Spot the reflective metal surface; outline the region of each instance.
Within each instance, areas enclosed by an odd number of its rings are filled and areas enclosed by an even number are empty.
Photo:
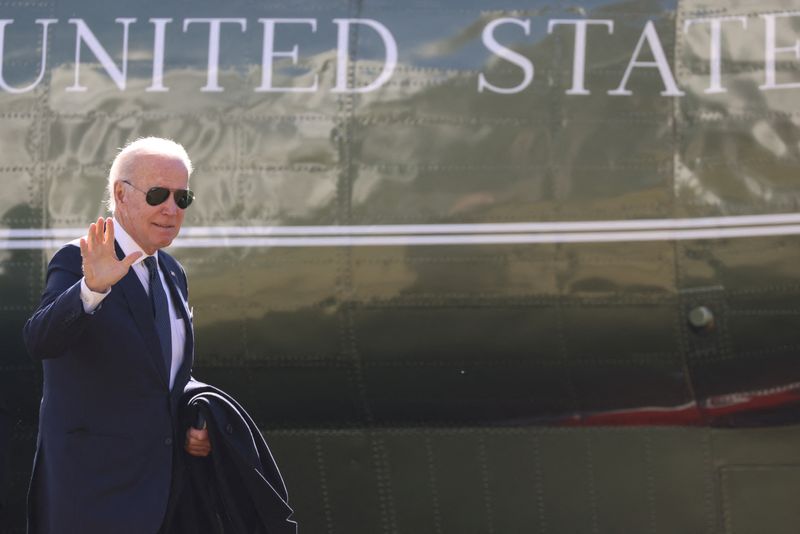
[[[0,3],[4,33],[0,93],[0,330],[5,340],[0,371],[0,399],[11,419],[9,504],[0,513],[0,532],[22,532],[22,506],[35,433],[41,377],[21,346],[21,326],[38,303],[47,262],[55,248],[101,214],[106,171],[118,148],[139,135],[165,135],[185,145],[196,166],[191,186],[197,195],[173,252],[188,271],[197,340],[195,376],[229,391],[249,409],[273,445],[305,532],[770,532],[795,532],[798,516],[789,496],[800,481],[798,452],[800,236],[795,215],[800,199],[797,64],[798,18],[795,1],[411,1],[294,2],[281,6],[238,0],[229,2]],[[266,19],[275,19],[271,77],[264,77]],[[693,327],[688,318],[701,307],[713,315],[713,328]]]

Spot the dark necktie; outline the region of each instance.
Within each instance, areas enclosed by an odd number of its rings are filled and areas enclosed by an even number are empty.
[[[154,256],[146,257],[144,261],[149,273],[149,279],[150,297],[156,328],[160,341],[162,352],[168,376],[171,370],[172,349],[171,348],[171,330],[168,303],[165,292],[158,273],[157,259]]]

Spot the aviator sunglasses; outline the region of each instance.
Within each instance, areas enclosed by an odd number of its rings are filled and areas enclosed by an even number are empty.
[[[124,183],[145,194],[147,203],[152,206],[156,206],[166,201],[172,191],[177,206],[181,209],[185,209],[191,204],[194,199],[194,192],[188,189],[177,189],[173,190],[163,187],[153,187],[146,191],[144,191],[135,186],[127,180],[120,180]]]

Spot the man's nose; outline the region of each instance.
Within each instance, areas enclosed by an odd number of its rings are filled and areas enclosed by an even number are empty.
[[[162,204],[161,212],[165,214],[172,215],[176,214],[179,209],[174,198],[174,195],[171,191],[168,197]]]

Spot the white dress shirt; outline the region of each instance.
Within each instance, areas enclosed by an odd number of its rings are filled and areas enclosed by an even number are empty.
[[[170,314],[172,356],[169,378],[169,387],[172,389],[178,371],[183,361],[186,336],[186,327],[182,316],[173,303],[173,296],[165,279],[158,258],[158,250],[154,255],[159,263],[158,273],[165,293]],[[149,275],[148,270],[143,261],[148,256],[115,218],[114,227],[115,239],[126,256],[138,251],[143,254],[133,263],[132,267],[143,287],[149,297]],[[113,288],[104,293],[95,292],[89,289],[83,278],[81,282],[81,298],[85,312],[90,314],[94,313]],[[181,301],[179,305],[183,307],[188,316],[188,305],[180,296],[179,290],[179,297]]]

